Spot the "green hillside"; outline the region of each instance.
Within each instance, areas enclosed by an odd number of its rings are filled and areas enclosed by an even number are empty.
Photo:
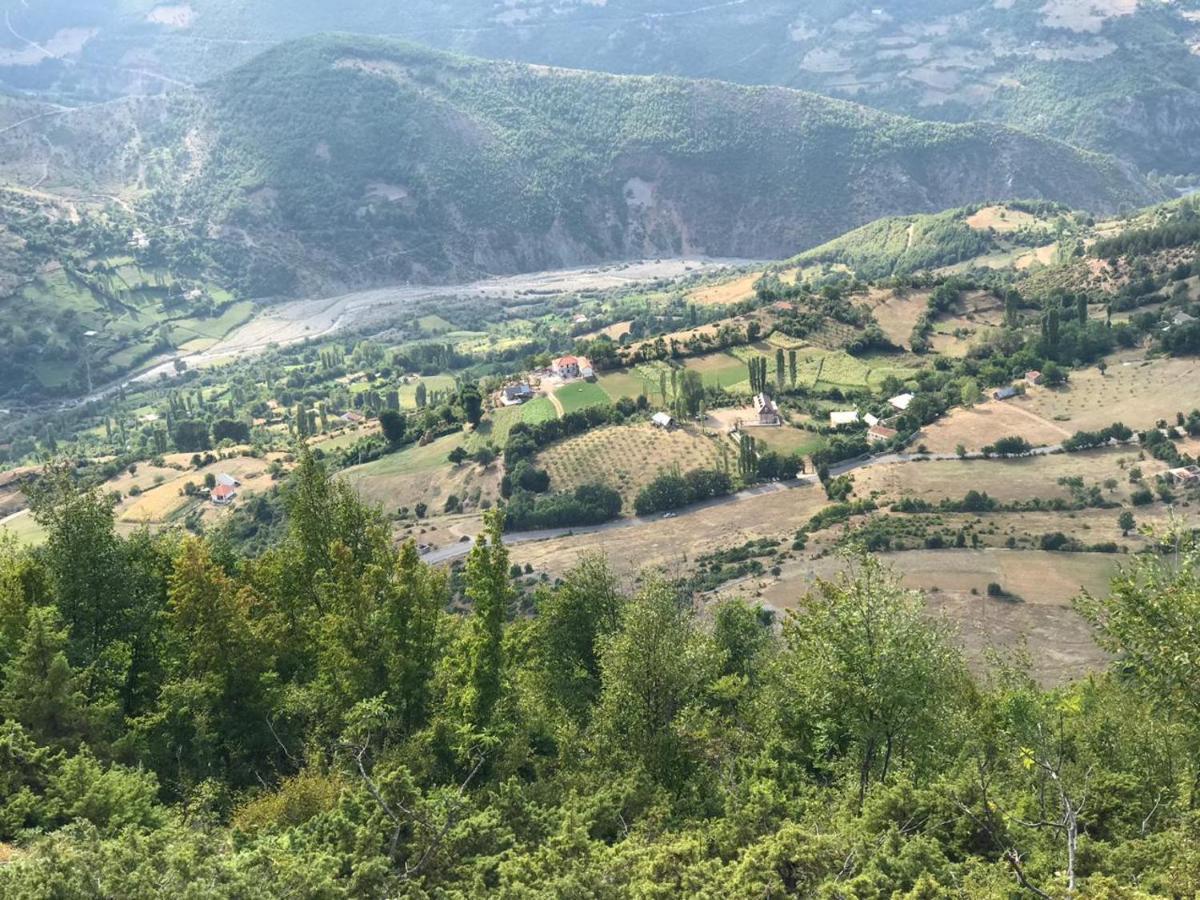
[[[329,282],[362,283],[399,278],[455,278],[479,272],[528,270],[611,258],[696,252],[741,257],[781,257],[884,215],[942,209],[992,197],[1041,197],[1100,210],[1155,199],[1153,191],[1110,160],[995,125],[948,126],[897,117],[802,92],[663,78],[620,77],[468,59],[383,40],[326,36],[277,47],[197,92],[137,105],[135,120],[114,135],[112,111],[54,119],[56,145],[125,142],[141,156],[153,140],[158,166],[137,168],[139,203],[161,221],[183,221],[238,256],[268,246],[272,264]],[[111,167],[116,148],[101,161],[77,160],[83,170]],[[289,275],[275,286],[292,289]]]
[[[812,266],[843,267],[871,279],[957,265],[1000,268],[1019,262],[1025,253],[1035,253],[1053,244],[1082,239],[1089,216],[1073,213],[1066,207],[1048,202],[1012,201],[1004,204],[974,205],[931,214],[891,217],[872,222],[794,257],[788,264],[804,267]]]
[[[1196,172],[1195,142],[1200,133],[1200,59],[1191,50],[1200,33],[1188,2],[1164,3],[1129,0],[945,0],[868,5],[846,2],[802,4],[780,0],[704,4],[689,0],[525,0],[500,4],[487,0],[410,0],[402,4],[357,0],[337,4],[203,0],[164,5],[150,0],[65,0],[52,4],[11,4],[15,31],[51,49],[51,60],[10,34],[0,39],[0,83],[70,99],[90,99],[199,83],[244,62],[270,44],[325,31],[396,35],[461,53],[634,74],[669,74],[802,88],[851,99],[890,111],[943,121],[999,120],[1125,158],[1148,170]]]

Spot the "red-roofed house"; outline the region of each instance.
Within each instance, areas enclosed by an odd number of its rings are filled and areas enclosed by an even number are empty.
[[[553,370],[559,377],[566,378],[572,378],[579,377],[580,373],[580,361],[578,357],[567,355],[554,360],[552,366]]]
[[[1031,385],[1040,385],[1043,380],[1043,373],[1037,370],[1031,370],[1025,373],[1025,381]]]
[[[555,374],[564,379],[581,378],[590,379],[594,377],[594,371],[589,360],[585,357],[568,356],[558,358],[552,362],[552,368]]]
[[[237,489],[231,485],[219,484],[211,490],[210,496],[213,503],[217,505],[230,505],[235,499],[237,495]]]

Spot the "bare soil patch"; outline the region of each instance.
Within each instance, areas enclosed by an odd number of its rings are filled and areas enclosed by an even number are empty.
[[[970,409],[959,407],[921,431],[916,441],[934,453],[953,453],[961,443],[967,451],[975,452],[1005,436],[1022,436],[1034,446],[1044,446],[1059,443],[1073,432],[1062,424],[1046,419],[1035,412],[1031,397],[1042,392],[1034,388],[1032,394],[1003,401],[987,400]]]

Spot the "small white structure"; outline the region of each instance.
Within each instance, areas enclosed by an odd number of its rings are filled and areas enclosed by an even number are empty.
[[[655,412],[651,418],[653,425],[666,430],[671,430],[675,425],[675,421],[673,417],[664,412]]]
[[[237,478],[227,473],[222,473],[217,475],[215,480],[218,485],[233,488],[239,487],[241,483]]]
[[[888,399],[888,403],[896,409],[902,411],[907,410],[915,396],[911,392],[906,392]]]
[[[1180,486],[1189,486],[1200,484],[1200,466],[1192,465],[1193,466],[1179,467],[1168,470],[1166,474],[1173,484]]]
[[[847,410],[845,411],[831,411],[829,416],[831,426],[838,427],[853,424],[859,422],[859,414],[857,410]]]
[[[862,416],[863,421],[870,427],[877,426],[881,420],[877,417],[870,413],[867,413]]]

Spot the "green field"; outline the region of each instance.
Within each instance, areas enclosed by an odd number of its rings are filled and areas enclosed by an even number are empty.
[[[648,397],[655,395],[658,390],[658,376],[643,378],[641,374],[642,366],[634,369],[622,369],[606,373],[598,378],[597,385],[614,401],[624,397],[634,399],[645,393]]]
[[[396,453],[389,454],[371,462],[345,470],[345,477],[353,484],[356,479],[367,476],[408,475],[433,471],[448,464],[448,455],[455,447],[465,445],[465,437],[461,432],[439,438],[423,446],[415,446]]]
[[[431,335],[437,335],[444,334],[453,330],[453,326],[443,318],[434,314],[421,316],[417,321],[417,325],[423,333]]]
[[[746,361],[729,353],[722,352],[692,358],[686,361],[686,367],[699,373],[706,387],[717,387],[732,389],[738,386],[746,386],[749,379]],[[773,368],[773,354],[767,363]]]
[[[220,339],[235,328],[249,320],[253,313],[254,305],[252,301],[242,301],[228,305],[219,316],[208,318],[188,318],[173,322],[171,328],[173,340],[180,343],[197,338]]]
[[[574,412],[591,406],[604,405],[610,403],[610,396],[598,383],[578,382],[566,385],[555,391],[555,396],[562,405],[564,413]]]
[[[521,421],[532,424],[557,418],[557,412],[551,400],[545,397],[539,397],[526,403],[520,407],[521,415]]]
[[[455,389],[455,379],[449,375],[433,375],[410,379],[409,383],[398,386],[399,399],[402,407],[410,409],[416,409],[415,391],[418,383],[424,383],[428,396],[437,391],[446,391]],[[360,389],[357,384],[353,387],[363,391],[371,386],[364,384]]]
[[[512,426],[523,420],[524,407],[518,406],[499,407],[489,412],[476,429],[472,435],[469,444],[469,449],[474,449],[483,444],[489,442],[498,447],[503,447],[507,440],[508,434]]]
[[[777,428],[768,427],[747,429],[750,434],[769,449],[788,454],[797,454],[803,456],[808,456],[824,447],[827,442],[823,436],[814,432],[785,425]]]

